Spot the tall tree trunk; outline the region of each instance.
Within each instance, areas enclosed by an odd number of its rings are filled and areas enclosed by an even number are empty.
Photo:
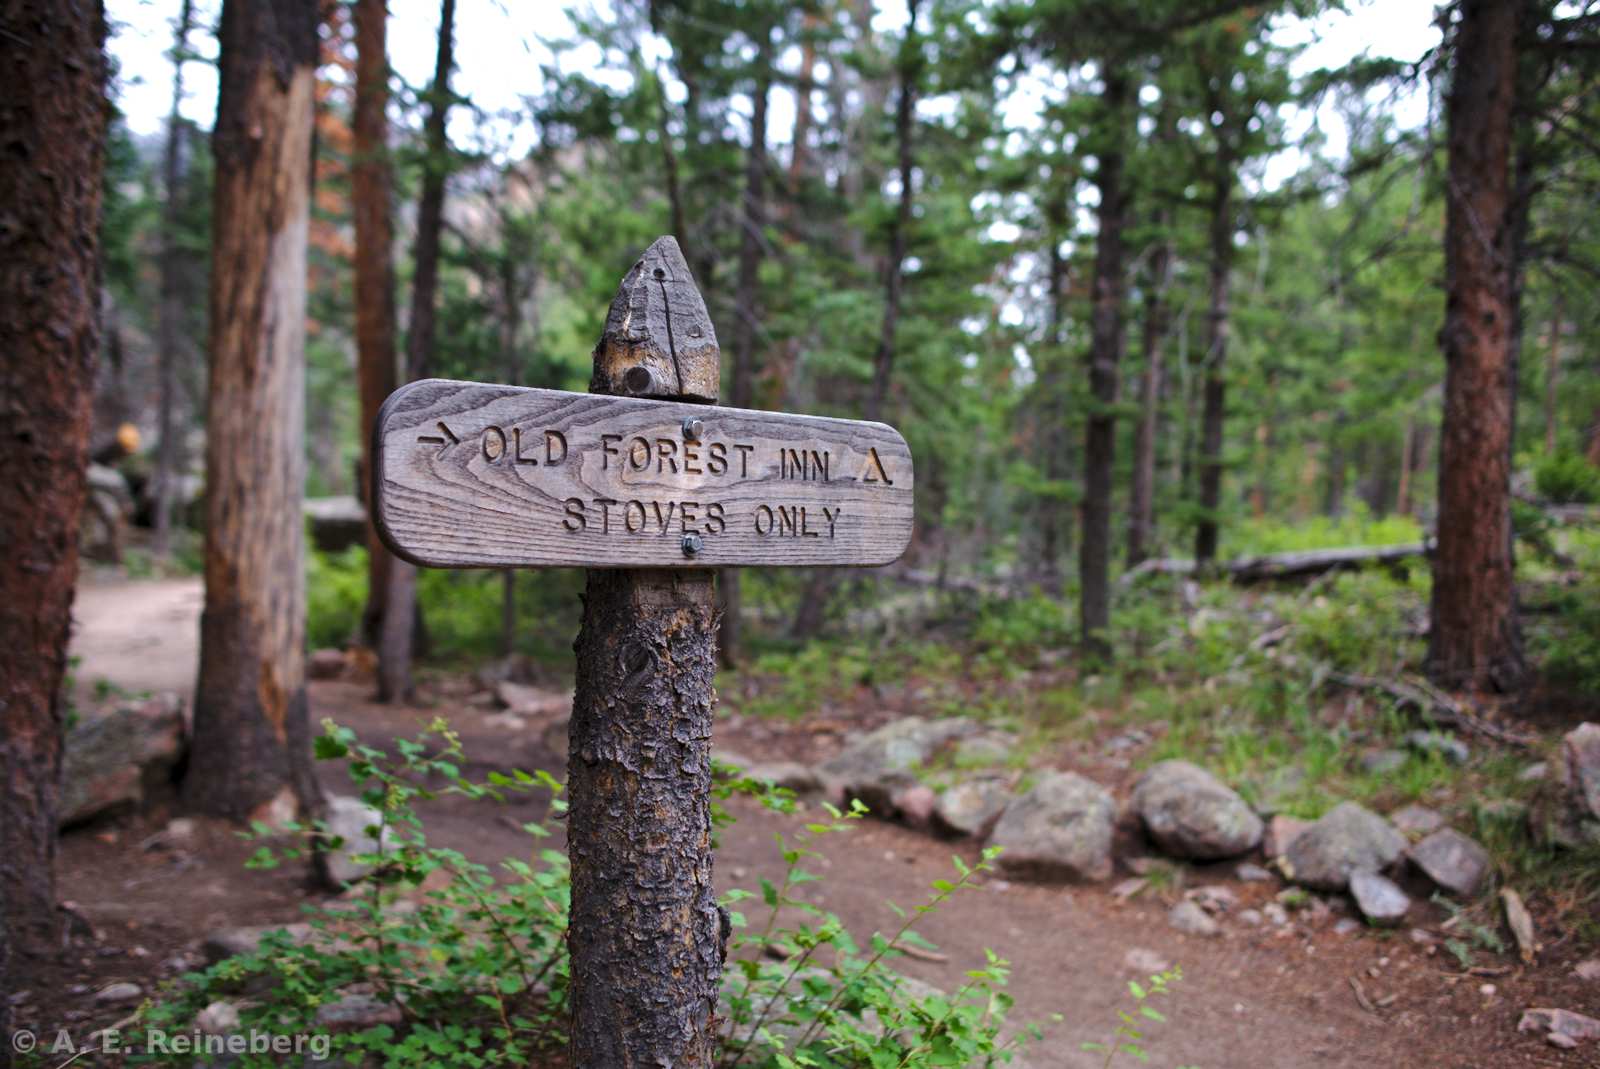
[[[291,788],[304,810],[315,810],[319,796],[311,775],[304,663],[305,601],[303,512],[306,259],[310,203],[317,22],[316,1],[226,0],[220,26],[220,93],[212,146],[216,165],[210,317],[211,371],[207,406],[205,592],[192,750],[183,787],[187,802],[203,812],[244,820]]]
[[[184,131],[180,108],[184,93],[183,79],[188,41],[193,16],[192,0],[183,0],[175,29],[173,52],[173,89],[163,156],[163,192],[160,267],[160,298],[158,316],[158,443],[154,475],[153,553],[159,557],[169,556],[173,506],[179,478],[181,447],[175,412],[179,388],[178,367],[180,346],[188,351],[181,324],[186,303],[182,282],[184,254],[179,242]]]
[[[449,167],[446,128],[450,99],[449,79],[453,66],[453,37],[455,0],[442,0],[434,76],[424,130],[426,151],[414,249],[414,272],[408,325],[406,366],[409,378],[427,377],[433,359],[436,340],[436,308],[445,182]],[[418,616],[415,566],[394,558],[389,565],[385,611],[412,622],[408,627],[383,625],[378,650],[378,699],[384,702],[409,701],[414,693],[412,671]]]
[[[496,277],[500,292],[500,344],[503,382],[508,385],[519,385],[523,369],[518,344],[523,315],[523,288],[520,250],[511,247],[514,228],[503,202],[499,211],[501,238],[504,246],[498,259]],[[515,651],[517,613],[516,608],[517,570],[507,569],[502,572],[501,655],[509,659]]]
[[[1160,236],[1151,258],[1149,288],[1146,295],[1142,339],[1144,364],[1140,387],[1140,415],[1135,438],[1127,539],[1127,563],[1130,568],[1147,559],[1154,527],[1153,501],[1161,398],[1164,387],[1163,353],[1168,317],[1166,301],[1172,273],[1171,211],[1164,208],[1158,215],[1156,223]]]
[[[889,390],[897,345],[897,331],[903,294],[904,266],[913,211],[913,124],[920,59],[916,27],[920,0],[909,0],[905,33],[899,52],[898,73],[899,85],[895,119],[899,187],[896,215],[891,219],[889,256],[885,269],[885,303],[878,342],[873,361],[873,379],[865,407],[865,419],[875,421],[881,419]],[[790,631],[797,639],[817,634],[826,618],[827,605],[837,581],[833,569],[819,568],[811,572]]]
[[[1086,653],[1109,657],[1110,593],[1109,579],[1114,458],[1119,366],[1123,342],[1125,274],[1124,231],[1127,219],[1128,195],[1124,182],[1127,144],[1134,119],[1131,85],[1126,71],[1116,60],[1105,63],[1101,99],[1106,126],[1105,142],[1097,154],[1096,182],[1099,199],[1088,375],[1091,398],[1085,437],[1082,529],[1079,560],[1081,640]]]
[[[1516,67],[1515,44],[1521,5],[1515,0],[1463,0],[1455,41],[1447,111],[1449,151],[1445,245],[1447,306],[1441,338],[1446,364],[1439,476],[1438,546],[1435,553],[1428,672],[1437,682],[1452,687],[1509,691],[1519,688],[1526,676],[1512,570],[1508,456],[1512,429],[1512,277],[1508,256],[1509,160]]]
[[[1049,486],[1037,503],[1039,574],[1041,588],[1058,597],[1062,591],[1061,558],[1068,540],[1068,522],[1060,487],[1069,477],[1071,456],[1068,438],[1068,403],[1064,371],[1067,319],[1068,263],[1060,248],[1065,235],[1069,205],[1064,198],[1054,198],[1045,211],[1050,228],[1049,272],[1050,308],[1048,364],[1040,378],[1036,405],[1040,447],[1043,453],[1041,468]]]
[[[1399,477],[1395,501],[1395,512],[1400,515],[1410,515],[1412,510],[1412,481],[1416,469],[1415,462],[1417,429],[1417,422],[1414,415],[1408,415],[1402,436]]]
[[[355,239],[355,309],[361,418],[362,476],[358,490],[370,513],[370,483],[373,471],[371,432],[384,399],[397,387],[394,274],[392,261],[391,174],[387,143],[388,66],[386,44],[387,0],[357,0],[353,10],[357,53],[351,177]],[[368,588],[362,628],[363,640],[372,647],[379,646],[392,557],[368,519]]]
[[[1201,439],[1199,510],[1195,544],[1196,565],[1203,568],[1215,561],[1218,547],[1223,461],[1223,442],[1226,418],[1226,363],[1229,328],[1229,288],[1234,252],[1233,188],[1235,183],[1232,131],[1226,117],[1217,130],[1219,143],[1211,210],[1210,243],[1210,298]]]
[[[768,27],[758,43],[754,67],[758,77],[752,95],[753,104],[750,143],[747,149],[736,298],[730,404],[739,409],[752,407],[754,366],[760,316],[759,274],[765,238],[766,214],[765,191],[768,100],[771,86],[772,50],[772,27]],[[718,576],[719,604],[722,615],[719,638],[719,654],[722,664],[732,666],[740,660],[742,635],[740,574],[738,569],[723,569]]]
[[[86,492],[91,404],[100,331],[100,222],[107,119],[104,15],[99,3],[22,2],[9,4],[4,17],[7,41],[0,53],[6,88],[0,95],[0,138],[8,162],[0,168],[0,201],[6,217],[0,228],[0,517],[0,862],[0,989],[10,994],[27,985],[38,961],[59,954],[63,942],[54,875],[59,788],[66,696],[63,686],[78,565],[79,523]],[[11,998],[0,998],[0,1029],[9,1059]]]
[[[572,870],[570,942],[572,982],[571,1064],[584,1067],[666,1065],[707,1069],[715,1063],[718,986],[725,958],[728,921],[716,904],[712,876],[710,768],[716,619],[712,571],[591,570],[587,574],[569,749],[569,848]],[[622,370],[653,349],[654,358],[708,363],[696,373],[709,375],[715,400],[719,352],[711,323],[675,241],[659,238],[623,281],[595,356],[594,392],[618,392]],[[633,319],[632,333],[622,337],[623,309],[667,300],[661,277],[677,280],[663,312]],[[705,343],[687,352],[673,350],[673,338],[704,337]]]

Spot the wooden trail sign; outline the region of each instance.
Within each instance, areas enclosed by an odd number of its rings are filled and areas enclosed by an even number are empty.
[[[913,465],[902,435],[881,423],[745,410],[678,402],[428,379],[404,386],[385,401],[374,428],[374,520],[388,548],[416,564],[440,567],[576,567],[615,568],[883,565],[902,556],[913,529]]]

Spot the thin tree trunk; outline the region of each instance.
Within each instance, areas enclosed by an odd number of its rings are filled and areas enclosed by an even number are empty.
[[[1039,566],[1040,585],[1048,593],[1059,596],[1063,588],[1059,561],[1066,548],[1068,522],[1060,487],[1069,477],[1071,459],[1067,432],[1068,410],[1064,373],[1067,315],[1068,264],[1060,249],[1066,230],[1068,205],[1062,197],[1049,205],[1046,214],[1050,227],[1049,281],[1050,309],[1048,364],[1040,378],[1035,417],[1040,425],[1039,440],[1043,455],[1041,468],[1050,487],[1038,500]]]
[[[1223,463],[1223,442],[1226,419],[1226,364],[1229,328],[1229,288],[1234,252],[1233,188],[1235,183],[1232,133],[1226,119],[1218,131],[1219,145],[1212,202],[1210,248],[1210,297],[1201,440],[1199,511],[1195,544],[1196,564],[1203,569],[1215,561],[1218,547]]]
[[[569,845],[572,873],[570,944],[572,983],[571,1065],[584,1067],[666,1065],[707,1069],[715,1064],[718,985],[725,959],[728,918],[717,907],[712,879],[710,750],[716,653],[713,572],[592,570],[587,573],[569,748]],[[718,351],[713,328],[675,241],[659,238],[623,281],[595,356],[594,391],[615,392],[623,370],[650,349],[657,359],[671,359],[673,337],[703,336],[708,343],[676,359],[709,362],[696,376],[709,375],[715,400]],[[633,320],[632,332],[622,337],[622,309],[665,301],[657,274],[680,280],[664,309]]]
[[[1125,279],[1124,242],[1128,196],[1124,183],[1126,148],[1133,121],[1132,90],[1126,70],[1115,62],[1106,62],[1101,99],[1107,125],[1106,143],[1098,153],[1096,180],[1099,198],[1088,376],[1091,397],[1086,430],[1084,456],[1084,490],[1080,552],[1080,637],[1086,652],[1103,657],[1109,656],[1110,594],[1109,579],[1114,458],[1119,365],[1122,351]]]
[[[353,10],[357,53],[351,177],[356,252],[355,273],[355,306],[358,376],[361,410],[361,472],[358,490],[370,513],[372,465],[370,432],[382,403],[397,386],[394,276],[392,259],[391,174],[387,143],[388,68],[386,42],[387,0],[357,0]],[[368,592],[362,627],[363,640],[371,647],[379,646],[392,558],[369,519],[367,527],[368,563]]]
[[[63,940],[54,873],[62,743],[68,695],[63,689],[78,561],[80,515],[85,501],[93,386],[100,339],[100,222],[107,119],[104,15],[99,3],[22,2],[9,4],[5,17],[8,39],[0,53],[6,88],[0,95],[0,137],[8,161],[0,170],[0,354],[0,587],[0,924],[0,990],[9,995],[29,985],[41,960],[60,954]],[[11,998],[0,996],[0,1033],[9,1059]]]
[[[436,338],[436,309],[445,181],[448,170],[446,128],[450,99],[449,80],[453,65],[454,0],[442,0],[434,76],[424,130],[426,151],[414,249],[414,273],[408,326],[406,367],[410,378],[426,378],[433,360]],[[412,671],[419,614],[417,603],[416,568],[394,559],[391,563],[378,657],[378,699],[383,702],[410,701],[414,695]],[[409,627],[390,626],[387,617],[392,613],[412,622]]]
[[[920,0],[909,0],[906,27],[899,58],[899,89],[895,117],[899,189],[896,213],[890,223],[890,249],[885,271],[885,304],[878,343],[873,360],[873,379],[865,407],[865,419],[881,420],[890,385],[897,344],[897,330],[903,294],[903,272],[913,211],[913,124],[920,59],[916,25]],[[797,639],[817,634],[826,618],[827,604],[837,583],[834,569],[820,568],[811,572],[790,630]]]
[[[158,326],[158,444],[153,481],[154,486],[153,551],[158,558],[169,556],[173,506],[180,465],[180,445],[175,412],[179,387],[177,366],[180,346],[186,347],[181,325],[185,304],[182,282],[183,255],[178,238],[180,219],[184,135],[180,107],[183,97],[183,79],[188,38],[192,22],[192,0],[183,0],[175,30],[173,53],[173,90],[163,157],[163,189]]]
[[[512,225],[502,202],[500,213],[501,238],[504,246],[498,259],[498,282],[501,296],[500,337],[503,382],[508,385],[518,385],[523,377],[518,341],[522,325],[523,294],[519,264],[521,259],[520,250],[511,248]],[[502,572],[501,655],[509,659],[515,652],[517,623],[516,602],[517,570],[507,569]]]
[[[1408,415],[1402,436],[1399,478],[1395,502],[1395,512],[1400,515],[1410,515],[1412,510],[1411,503],[1411,488],[1414,471],[1415,447],[1417,424],[1414,416]]]
[[[310,203],[317,27],[316,0],[266,4],[263,0],[227,0],[222,11],[220,91],[213,145],[216,166],[209,347],[212,361],[207,407],[205,591],[192,749],[183,790],[189,804],[206,813],[245,820],[291,789],[303,810],[315,812],[320,796],[311,773],[305,678],[305,593],[303,517],[306,258]]]
[[[1544,449],[1547,454],[1555,453],[1558,442],[1558,394],[1564,325],[1563,321],[1564,311],[1562,298],[1558,289],[1549,327],[1546,354],[1544,392]]]
[[[765,190],[768,101],[771,86],[772,42],[770,26],[758,42],[754,67],[758,76],[754,87],[750,142],[747,149],[736,297],[730,403],[737,408],[752,407],[755,354],[760,316],[759,272],[762,259],[766,216]],[[740,570],[723,568],[718,577],[718,593],[722,618],[719,636],[719,656],[722,663],[731,667],[740,660],[742,632]]]
[[[1166,297],[1172,274],[1172,244],[1168,234],[1172,225],[1171,212],[1165,209],[1157,216],[1157,228],[1161,235],[1151,257],[1149,290],[1146,297],[1142,339],[1144,365],[1140,388],[1140,416],[1135,438],[1132,480],[1130,491],[1127,560],[1128,567],[1134,567],[1148,557],[1154,526],[1153,503],[1161,396],[1164,389],[1163,349],[1167,328]]]
[[[1438,546],[1435,553],[1428,672],[1437,682],[1450,687],[1512,691],[1527,677],[1516,607],[1510,538],[1509,453],[1512,428],[1512,278],[1508,255],[1509,164],[1519,5],[1515,0],[1464,0],[1455,35],[1451,85],[1447,101],[1449,148],[1445,244],[1447,305],[1441,339],[1446,365],[1439,476]]]

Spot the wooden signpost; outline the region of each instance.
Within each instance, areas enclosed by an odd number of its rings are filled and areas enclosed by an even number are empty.
[[[657,240],[623,279],[595,352],[590,394],[433,380],[408,384],[388,398],[374,427],[373,506],[377,530],[392,551],[417,564],[441,567],[586,567],[587,575],[568,754],[568,848],[571,861],[572,1065],[577,1069],[637,1066],[711,1067],[716,1062],[716,1005],[729,930],[714,895],[711,864],[710,759],[717,627],[712,568],[743,565],[796,566],[882,565],[900,557],[913,531],[913,461],[901,435],[878,423],[719,408],[720,352],[706,309],[675,240]]]

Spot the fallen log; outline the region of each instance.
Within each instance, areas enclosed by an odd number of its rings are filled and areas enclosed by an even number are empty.
[[[1334,570],[1347,570],[1375,565],[1391,566],[1409,558],[1426,556],[1432,543],[1411,543],[1385,546],[1356,546],[1241,557],[1215,565],[1215,572],[1241,584],[1318,575]],[[1119,586],[1125,588],[1152,574],[1192,575],[1197,571],[1194,560],[1178,558],[1148,559],[1126,573],[1119,579]]]
[[[1377,690],[1388,695],[1401,705],[1412,707],[1423,720],[1435,725],[1480,735],[1501,744],[1525,749],[1531,747],[1535,740],[1497,725],[1484,719],[1456,698],[1420,678],[1393,679],[1330,671],[1325,677],[1328,681],[1355,689]]]

